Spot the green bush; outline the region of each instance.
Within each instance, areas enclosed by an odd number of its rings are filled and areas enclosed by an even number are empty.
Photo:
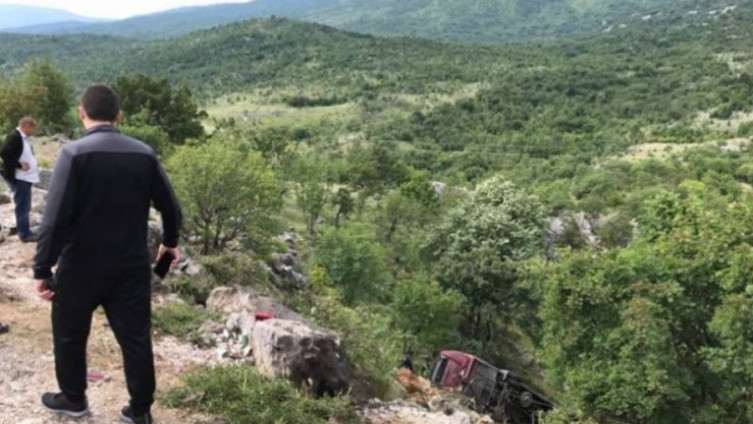
[[[398,328],[413,335],[418,343],[418,348],[429,353],[439,350],[457,348],[460,342],[459,330],[462,320],[462,313],[465,308],[465,302],[463,296],[455,290],[444,291],[437,282],[417,281],[407,281],[396,284],[395,298],[391,306],[395,323]]]
[[[387,257],[385,249],[380,245],[373,227],[363,224],[348,224],[337,228],[331,228],[324,232],[315,252],[315,264],[322,267],[326,272],[327,279],[340,293],[345,304],[352,305],[359,302],[386,298],[393,281],[387,266]]]
[[[268,380],[261,376],[251,367],[240,365],[203,369],[187,375],[184,379],[185,386],[168,391],[161,400],[169,407],[187,407],[202,412],[223,417],[226,421],[236,424],[323,424],[334,422],[345,424],[356,424],[362,422],[346,397],[314,399],[305,396],[284,380]],[[196,400],[191,402],[185,401],[192,398]]]
[[[619,214],[606,219],[595,228],[596,235],[600,237],[602,243],[605,247],[614,248],[626,247],[632,242],[635,230],[632,218],[624,214]]]
[[[119,130],[124,134],[137,139],[147,144],[155,150],[158,155],[164,156],[169,154],[172,150],[173,146],[170,141],[168,134],[161,128],[144,124],[142,125],[121,125]]]
[[[195,304],[205,304],[212,290],[220,285],[216,279],[211,274],[204,274],[197,276],[183,276],[167,279],[164,283],[170,290],[170,292],[177,294],[186,300]]]
[[[350,308],[342,305],[337,299],[327,296],[316,298],[312,312],[313,317],[317,323],[334,331],[341,337],[341,341],[347,352],[354,396],[366,399],[374,397],[385,398],[390,391],[394,377],[394,373],[403,353],[401,347],[403,337],[401,333],[392,329],[390,325],[391,318],[388,311],[365,307]]]
[[[203,308],[198,306],[194,306],[184,303],[173,303],[153,309],[152,318],[153,325],[158,331],[194,342],[199,342],[197,331],[204,322],[211,319],[220,319],[217,315],[210,313]]]
[[[213,140],[208,143],[195,146],[181,146],[170,158],[168,165],[175,188],[184,208],[186,229],[197,236],[202,246],[201,254],[224,252],[230,242],[240,241],[258,252],[271,248],[271,239],[279,229],[278,213],[282,204],[283,186],[265,159],[259,153],[238,151],[228,140]]]
[[[228,254],[201,257],[200,262],[217,283],[224,286],[234,285],[249,286],[266,289],[270,287],[269,277],[262,261],[248,254],[236,253],[230,253]]]

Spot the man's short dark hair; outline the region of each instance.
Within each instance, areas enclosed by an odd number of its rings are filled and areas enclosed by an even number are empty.
[[[102,84],[95,84],[86,88],[83,93],[81,99],[81,105],[89,118],[94,121],[109,122],[115,122],[120,112],[120,101],[116,92],[109,86]]]

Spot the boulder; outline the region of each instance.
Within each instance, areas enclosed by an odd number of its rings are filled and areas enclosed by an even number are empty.
[[[253,350],[258,371],[269,378],[288,378],[298,387],[307,386],[315,396],[336,395],[347,391],[348,387],[346,355],[337,335],[332,332],[313,328],[303,322],[280,319],[273,319],[255,323],[253,331]]]
[[[150,220],[148,224],[148,229],[147,240],[149,248],[150,256],[150,261],[154,262],[156,259],[159,247],[162,241],[163,235],[162,225],[160,221]]]
[[[184,275],[191,277],[196,277],[202,274],[203,270],[202,266],[191,259],[184,256],[182,256],[174,272],[178,272]]]
[[[376,400],[372,400],[362,409],[361,414],[367,423],[374,424],[387,424],[400,423],[423,424],[474,424],[472,417],[468,413],[461,411],[441,411],[433,412],[429,411],[417,404],[403,400],[399,400],[387,403]]]
[[[274,317],[287,320],[306,322],[307,320],[297,313],[286,307],[276,300],[270,297],[260,295],[251,289],[246,287],[235,286],[233,287],[218,287],[211,292],[206,304],[208,310],[214,312],[218,312],[228,315],[234,313],[247,313],[253,315],[258,312],[271,313]]]
[[[290,251],[286,253],[279,253],[274,255],[271,266],[272,276],[273,281],[279,281],[291,284],[296,288],[304,288],[308,286],[308,280],[305,275],[299,272],[299,259],[296,251]]]
[[[440,197],[445,193],[446,189],[446,183],[436,181],[431,183],[433,189],[436,195]]]
[[[255,316],[249,313],[232,313],[226,318],[224,329],[231,333],[236,332],[243,336],[252,337],[254,327],[256,323],[256,319]]]
[[[279,238],[287,247],[287,251],[282,253],[275,253],[269,266],[267,271],[272,283],[277,287],[286,288],[306,288],[309,284],[308,278],[301,271],[302,267],[300,257],[297,248],[298,236],[293,229],[280,235]]]
[[[56,133],[58,134],[54,134],[51,138],[51,141],[54,142],[64,145],[72,141],[70,139],[66,134],[60,133]]]
[[[42,190],[49,190],[50,185],[52,178],[52,170],[46,169],[40,169],[39,172],[40,181],[33,186]]]
[[[204,345],[209,346],[215,343],[224,330],[224,326],[223,325],[210,320],[203,323],[197,332],[198,338]]]

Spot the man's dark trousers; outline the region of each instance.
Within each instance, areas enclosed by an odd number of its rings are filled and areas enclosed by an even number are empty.
[[[31,208],[32,192],[32,183],[17,179],[13,181],[8,181],[8,184],[13,194],[13,198],[15,206],[15,214],[17,230],[19,237],[23,239],[29,237],[31,234],[29,216]]]
[[[101,304],[123,353],[125,374],[133,412],[137,416],[148,413],[155,393],[155,375],[151,337],[151,270],[148,264],[141,267],[108,271],[98,271],[87,269],[62,267],[57,270],[52,312],[52,320],[57,379],[61,390],[69,400],[75,402],[83,400],[87,386],[86,346],[94,310]]]

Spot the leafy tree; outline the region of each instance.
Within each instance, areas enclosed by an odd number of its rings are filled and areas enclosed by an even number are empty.
[[[171,142],[177,144],[183,144],[188,138],[199,138],[204,136],[204,130],[200,120],[206,117],[206,112],[198,110],[198,105],[190,89],[184,86],[173,88],[166,79],[155,79],[142,75],[132,77],[121,76],[117,78],[115,87],[121,98],[121,107],[124,113],[126,125],[142,125],[159,127],[168,135]]]
[[[70,110],[73,105],[73,88],[63,71],[48,59],[34,60],[28,64],[18,79],[23,91],[38,104],[38,110],[35,115],[38,119],[41,129],[47,133],[68,132],[73,126]]]
[[[65,75],[49,59],[32,61],[17,75],[10,79],[0,75],[0,119],[3,127],[7,130],[14,127],[22,116],[29,115],[35,117],[42,132],[68,132],[73,126],[70,110],[72,106],[72,89]]]
[[[359,147],[354,147],[350,153],[348,161],[350,166],[348,178],[354,188],[361,190],[362,195],[369,196],[376,194],[382,194],[388,188],[397,186],[405,180],[408,175],[408,169],[399,159],[394,145],[386,142],[379,142],[367,148]]]
[[[463,297],[460,293],[453,291],[444,291],[436,282],[412,280],[396,283],[394,299],[391,305],[395,325],[401,330],[414,336],[420,346],[429,353],[433,353],[438,350],[451,348],[459,346],[460,341],[459,332],[465,302]]]
[[[185,210],[186,228],[200,240],[203,254],[223,251],[228,243],[240,238],[258,251],[263,250],[269,245],[269,240],[279,228],[278,213],[282,205],[283,186],[264,159],[256,153],[243,153],[217,140],[208,143],[195,146],[180,147],[168,161],[168,167]]]
[[[316,247],[314,262],[326,272],[327,279],[340,293],[345,304],[352,305],[359,302],[372,301],[376,299],[386,299],[393,280],[387,267],[387,256],[385,251],[379,243],[373,228],[363,224],[351,224],[336,228],[331,228],[324,232],[319,243]]]
[[[457,290],[467,298],[470,308],[468,319],[473,334],[481,334],[480,330],[486,326],[491,317],[484,314],[490,307],[510,319],[520,302],[525,302],[516,288],[516,283],[520,277],[521,261],[539,254],[543,247],[543,209],[537,199],[529,195],[501,177],[495,177],[480,184],[472,196],[447,214],[440,224],[431,232],[423,248],[425,256],[435,273],[439,282],[444,288]],[[487,330],[487,337],[491,336]]]
[[[147,125],[138,125],[134,126],[126,125],[121,125],[119,128],[122,133],[144,142],[150,146],[160,155],[168,155],[172,150],[173,145],[170,143],[169,136],[161,128]]]
[[[278,164],[284,163],[286,156],[289,154],[291,147],[290,143],[291,137],[287,128],[283,127],[262,127],[252,132],[250,138],[251,143],[254,149],[258,151],[268,160],[274,160]]]
[[[327,203],[328,197],[328,191],[325,186],[316,176],[314,176],[299,184],[296,193],[296,200],[300,209],[303,211],[306,217],[306,223],[309,234],[313,234],[317,223]]]
[[[16,126],[20,118],[26,115],[39,116],[41,110],[41,106],[36,100],[42,92],[41,87],[31,87],[27,90],[4,77],[0,76],[0,119],[2,119],[3,134]]]
[[[638,221],[642,236],[627,248],[599,253],[585,251],[572,253],[546,269],[541,286],[544,295],[541,312],[544,329],[543,348],[552,376],[565,386],[572,406],[598,419],[648,423],[685,422],[697,419],[701,422],[732,422],[750,414],[747,399],[751,374],[747,358],[753,338],[745,325],[746,320],[738,311],[747,311],[748,285],[752,270],[748,263],[753,235],[749,226],[753,212],[747,203],[732,203],[700,182],[684,182],[676,192],[659,192],[647,201]]]
[[[340,188],[335,194],[332,199],[332,203],[337,209],[336,211],[334,225],[339,228],[341,219],[346,218],[350,215],[354,208],[354,202],[350,192],[345,188]]]

